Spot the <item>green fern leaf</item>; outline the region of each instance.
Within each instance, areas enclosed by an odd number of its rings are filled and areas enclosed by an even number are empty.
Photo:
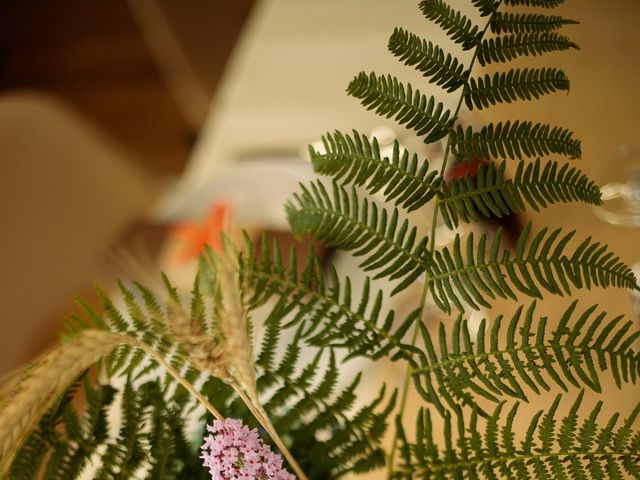
[[[388,46],[389,50],[406,65],[413,66],[432,82],[450,92],[455,91],[465,83],[469,73],[458,59],[450,54],[446,54],[439,46],[427,41],[412,33],[400,28],[396,28],[390,38]]]
[[[520,56],[535,56],[550,52],[572,49],[578,49],[578,46],[567,37],[554,32],[533,32],[531,33],[525,33],[511,34],[483,40],[478,47],[477,51],[477,60],[483,66],[492,63],[502,63],[510,61]]]
[[[411,211],[421,207],[436,195],[441,181],[436,170],[430,170],[428,161],[419,161],[416,154],[411,155],[406,149],[400,149],[398,142],[394,142],[393,153],[389,159],[381,154],[377,140],[370,141],[367,136],[354,131],[352,136],[337,132],[323,136],[324,151],[320,152],[310,146],[309,150],[314,168],[318,173],[330,175],[337,180],[342,180],[343,184],[351,183],[358,186],[364,185],[371,195],[381,191],[386,200]]]
[[[451,229],[461,221],[467,223],[483,218],[499,217],[524,211],[527,205],[536,211],[556,203],[576,201],[596,205],[601,204],[601,194],[598,186],[579,170],[565,163],[561,166],[555,161],[548,162],[543,165],[538,158],[534,163],[519,162],[513,179],[505,178],[506,162],[483,164],[478,168],[475,178],[468,175],[464,178],[452,180],[449,184],[443,184],[439,207],[444,222]]]
[[[471,2],[474,7],[478,9],[481,16],[483,17],[488,16],[495,13],[496,9],[500,6],[500,0],[472,0]]]
[[[420,3],[420,8],[425,17],[440,26],[454,42],[461,44],[464,50],[469,50],[475,47],[478,43],[482,35],[478,26],[465,16],[452,8],[443,0],[422,0]]]
[[[311,361],[303,357],[301,346],[304,324],[298,328],[292,339],[282,340],[283,325],[287,312],[277,305],[269,315],[265,326],[271,340],[262,344],[256,363],[258,374],[258,387],[261,400],[279,434],[290,441],[291,451],[311,480],[336,479],[352,472],[368,471],[384,465],[384,456],[381,444],[386,429],[387,419],[395,404],[395,393],[387,396],[383,387],[378,395],[359,410],[353,411],[353,407],[358,397],[356,392],[362,378],[359,373],[350,384],[336,392],[340,368],[330,348],[318,348]],[[249,425],[256,426],[245,406],[228,386],[217,379],[212,378],[203,386],[202,391],[215,402],[223,416],[246,419]]]
[[[449,332],[441,325],[437,344],[425,326],[421,323],[421,336],[426,350],[419,355],[419,367],[412,372],[417,391],[443,414],[447,406],[455,410],[462,405],[471,405],[483,413],[476,403],[479,396],[495,403],[504,395],[528,401],[523,385],[536,395],[551,390],[553,383],[567,392],[569,386],[577,388],[587,387],[601,393],[600,378],[603,373],[612,371],[619,387],[624,383],[635,383],[640,375],[640,352],[633,351],[633,343],[640,335],[640,330],[630,333],[632,322],[622,322],[622,316],[606,321],[604,313],[594,314],[597,306],[591,306],[574,320],[577,302],[573,302],[560,319],[558,329],[549,334],[545,316],[534,321],[535,301],[524,313],[521,306],[505,326],[502,315],[496,318],[489,333],[486,320],[481,322],[475,337],[470,333],[468,323],[460,315]],[[436,345],[441,345],[440,351],[436,352]]]
[[[353,79],[347,89],[348,94],[360,100],[363,105],[370,110],[375,109],[376,113],[387,118],[393,117],[399,124],[415,131],[420,136],[424,136],[426,143],[433,142],[447,135],[451,120],[450,110],[445,110],[442,103],[436,103],[435,98],[425,96],[408,84],[406,86],[390,75],[385,75],[378,76],[374,73],[368,74],[362,72]]]
[[[547,8],[551,9],[559,6],[565,2],[565,0],[505,0],[505,5],[510,6],[521,6]]]
[[[507,121],[506,123],[490,124],[484,127],[478,132],[474,132],[470,126],[465,129],[459,126],[451,132],[451,139],[452,147],[455,153],[468,160],[475,158],[486,160],[494,158],[511,159],[519,159],[526,157],[543,156],[553,154],[567,155],[571,158],[581,158],[581,144],[579,140],[573,138],[573,133],[566,129],[528,121]]]
[[[496,297],[518,299],[513,289],[531,297],[542,298],[541,288],[553,294],[561,295],[571,293],[571,287],[588,289],[592,286],[628,288],[638,289],[637,281],[631,269],[611,253],[606,246],[587,238],[579,245],[571,256],[565,255],[565,247],[575,232],[561,235],[561,228],[548,234],[545,227],[528,242],[531,226],[529,222],[522,232],[515,252],[504,250],[500,256],[501,230],[496,234],[488,256],[485,251],[486,245],[486,235],[481,236],[478,246],[474,247],[473,234],[468,235],[464,255],[458,235],[450,251],[448,247],[436,252],[427,267],[427,279],[434,286],[431,290],[434,301],[443,311],[450,313],[452,303],[459,311],[464,311],[463,302],[476,310],[480,306],[491,307],[487,300]]]
[[[288,218],[294,233],[304,235],[313,235],[327,245],[350,251],[356,256],[367,256],[360,266],[366,271],[378,270],[375,278],[388,277],[392,280],[403,279],[393,292],[400,291],[420,276],[424,270],[423,256],[426,250],[427,239],[418,237],[417,228],[410,225],[407,219],[401,220],[399,212],[396,208],[390,213],[385,209],[366,199],[361,200],[354,187],[349,193],[334,181],[331,197],[321,182],[312,183],[309,188],[301,185],[302,193],[294,195],[294,199],[286,205]]]
[[[401,342],[407,330],[416,320],[417,312],[414,312],[401,322],[397,322],[394,312],[382,309],[386,299],[381,290],[372,291],[370,280],[365,278],[360,296],[353,298],[350,278],[340,279],[334,267],[330,266],[330,278],[325,281],[325,270],[316,256],[312,251],[302,274],[298,274],[296,250],[292,249],[290,253],[290,266],[284,267],[277,242],[270,248],[265,238],[261,251],[261,258],[258,262],[253,248],[248,241],[243,266],[250,274],[251,281],[256,294],[252,300],[253,305],[261,305],[274,296],[279,301],[272,314],[289,317],[286,328],[305,322],[307,326],[302,335],[309,344],[317,346],[328,345],[334,348],[345,348],[351,356],[364,356],[374,359],[380,358],[385,355],[406,357],[403,352],[413,349]],[[276,332],[268,331],[263,343],[274,346],[277,339]],[[276,354],[274,349],[264,348],[263,353]]]
[[[565,25],[578,24],[578,22],[555,15],[549,16],[541,14],[523,13],[497,12],[492,18],[490,23],[491,31],[496,34],[507,33],[511,33],[516,34],[521,33],[548,32],[560,29]]]
[[[480,427],[477,411],[473,412],[467,426],[462,414],[458,414],[455,428],[450,416],[445,417],[444,427],[445,445],[439,448],[435,443],[433,437],[434,430],[429,411],[419,410],[415,443],[406,443],[400,449],[405,452],[403,462],[394,478],[401,479],[502,478],[575,479],[625,478],[623,472],[636,478],[640,459],[640,449],[626,433],[637,421],[640,410],[639,404],[613,434],[620,414],[614,414],[605,427],[598,427],[602,422],[596,422],[602,405],[600,401],[588,416],[594,420],[585,432],[581,427],[577,432],[570,432],[571,426],[580,424],[579,413],[583,397],[581,393],[571,406],[567,416],[558,416],[560,401],[559,395],[547,411],[540,411],[529,420],[529,428],[524,442],[518,448],[511,440],[516,437],[512,427],[514,423],[524,420],[518,414],[518,402],[504,415],[503,404],[499,405]],[[588,449],[581,448],[581,442],[586,438],[595,434],[602,440]],[[454,428],[457,434],[456,444],[451,440]],[[487,433],[483,437],[477,432],[483,430]],[[621,441],[614,440],[617,433]],[[400,438],[406,442],[406,434]]]
[[[75,335],[87,329],[99,329],[121,334],[125,337],[142,343],[163,357],[172,366],[191,382],[195,381],[201,374],[194,369],[188,353],[172,328],[170,319],[176,315],[176,309],[183,310],[177,292],[164,275],[163,278],[170,305],[163,312],[155,295],[144,286],[134,283],[132,288],[125,286],[121,281],[118,285],[126,310],[126,315],[116,307],[112,299],[99,289],[98,294],[104,313],[100,313],[81,299],[79,303],[85,313],[84,317],[75,317],[70,335]],[[157,372],[164,372],[164,382],[167,387],[174,384],[176,380],[141,349],[124,342],[107,356],[104,361],[109,376],[121,375],[130,377],[135,380]],[[182,311],[183,315],[190,315],[190,321],[202,331],[210,331],[212,327],[208,323],[211,316],[204,311],[204,301],[199,289],[201,274],[196,280],[192,298],[192,307],[190,312]],[[187,394],[181,390],[179,395]]]
[[[542,96],[557,91],[569,91],[569,81],[563,71],[553,68],[531,69],[511,70],[505,73],[495,73],[492,77],[487,74],[483,77],[477,79],[471,78],[464,92],[464,99],[467,106],[470,110],[474,108],[481,109],[500,103],[510,103],[519,99],[524,100],[538,99]]]

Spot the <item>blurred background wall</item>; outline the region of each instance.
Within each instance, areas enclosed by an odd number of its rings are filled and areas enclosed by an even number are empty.
[[[229,55],[252,8],[253,0],[216,1],[204,0],[28,0],[0,1],[0,376],[32,357],[54,338],[60,315],[73,309],[73,296],[78,293],[92,296],[94,281],[107,282],[113,274],[105,260],[109,245],[150,229],[142,218],[163,187],[181,174]]]

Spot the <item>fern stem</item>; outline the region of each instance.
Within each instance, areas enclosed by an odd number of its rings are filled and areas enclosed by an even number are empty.
[[[148,345],[136,339],[124,335],[125,343],[142,350],[150,356],[163,367],[165,368],[168,373],[192,395],[205,406],[205,407],[213,416],[219,420],[225,419],[222,415],[206,398],[173,367],[159,354]]]
[[[299,480],[308,480],[308,478],[288,449],[272,424],[267,414],[257,400],[255,401],[248,396],[241,387],[232,381],[231,385],[235,392],[242,400],[249,409],[255,418],[267,432],[272,439],[276,444],[283,455],[295,473]]]
[[[453,123],[457,120],[469,83],[469,75],[465,83],[461,93],[449,127],[449,132],[442,165],[440,171],[440,178],[444,178],[448,160],[451,151],[452,141]],[[412,336],[411,346],[414,347],[417,341],[418,335],[419,324],[422,320],[426,303],[426,299],[433,279],[425,277],[424,286],[421,295],[419,309],[420,313],[416,318],[416,322]],[[408,397],[409,385],[412,374],[412,369],[410,365],[407,365],[404,377],[400,406],[397,416],[402,419],[405,410]],[[490,16],[484,28],[478,38],[470,64],[467,71],[470,75],[477,58],[480,44],[490,26],[493,19],[501,5],[503,0],[496,5],[494,11]],[[395,429],[388,461],[387,478],[391,480],[394,470],[394,463],[398,442],[398,428]],[[435,204],[431,228],[429,251],[433,254],[435,247],[435,237],[439,210],[440,196],[437,196]]]

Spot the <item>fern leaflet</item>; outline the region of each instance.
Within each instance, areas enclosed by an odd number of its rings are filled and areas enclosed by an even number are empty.
[[[569,90],[569,81],[563,71],[553,68],[531,69],[511,70],[505,73],[496,73],[492,76],[488,75],[477,79],[471,78],[464,92],[464,99],[467,106],[470,110],[474,108],[481,109],[500,103],[510,103],[519,99],[526,100],[537,99],[542,96],[556,91]]]
[[[430,170],[428,161],[419,161],[416,154],[411,155],[406,149],[400,149],[398,142],[394,142],[391,158],[382,156],[377,140],[370,141],[366,136],[354,131],[352,136],[337,132],[323,136],[324,152],[319,152],[310,146],[310,154],[314,169],[318,173],[331,175],[334,179],[359,186],[363,185],[372,195],[382,190],[386,200],[411,211],[421,207],[436,195],[440,182],[437,171]]]
[[[479,132],[474,132],[470,126],[465,129],[459,126],[451,132],[451,140],[453,151],[457,154],[466,159],[478,158],[484,160],[488,160],[492,158],[515,159],[553,154],[567,155],[572,158],[581,158],[581,142],[573,138],[573,133],[566,129],[528,121],[508,121],[504,123],[490,124],[482,128]]]
[[[502,217],[511,213],[522,212],[528,206],[537,211],[555,203],[576,201],[596,205],[601,203],[599,187],[579,170],[565,163],[560,168],[555,160],[541,165],[540,159],[536,159],[535,163],[519,162],[513,180],[505,176],[506,162],[482,164],[478,169],[475,178],[468,175],[464,178],[454,179],[448,184],[443,184],[439,207],[444,222],[450,229],[458,225],[459,221],[467,223],[483,217]]]
[[[512,60],[520,56],[535,56],[550,52],[572,49],[578,49],[577,45],[564,35],[560,35],[555,32],[533,32],[531,33],[524,33],[510,34],[483,40],[477,50],[477,60],[482,66],[492,63],[504,63]]]
[[[391,213],[366,199],[361,200],[354,187],[350,193],[333,181],[333,193],[331,197],[321,182],[312,183],[309,188],[302,186],[302,193],[294,195],[294,199],[287,204],[287,214],[294,233],[299,234],[311,234],[328,245],[351,251],[356,256],[367,256],[360,266],[366,271],[379,270],[375,278],[388,277],[392,280],[403,279],[394,289],[394,293],[400,291],[420,276],[424,270],[423,256],[427,243],[427,238],[419,238],[416,226],[410,225],[407,219],[401,220],[397,209],[393,209]]]
[[[530,421],[526,436],[518,446],[513,426],[520,420],[517,403],[504,415],[504,404],[500,404],[486,420],[483,426],[486,433],[482,435],[477,412],[472,412],[468,427],[461,416],[456,419],[457,427],[452,426],[452,416],[446,416],[444,431],[445,445],[441,448],[436,445],[433,436],[434,429],[429,411],[419,410],[415,443],[409,443],[401,427],[402,453],[403,464],[395,478],[402,479],[505,478],[534,478],[548,480],[559,478],[594,479],[607,478],[624,479],[624,472],[634,478],[640,477],[640,436],[630,433],[640,412],[640,405],[619,425],[619,413],[614,414],[607,423],[597,420],[603,403],[599,401],[582,422],[578,417],[583,397],[582,392],[571,407],[567,415],[560,417],[557,412],[561,400],[558,395],[548,410],[537,412]],[[452,437],[454,428],[457,434],[455,444]]]
[[[546,8],[550,9],[555,8],[559,6],[565,2],[565,0],[504,0],[505,5],[510,6],[521,6]]]
[[[559,29],[566,25],[577,24],[578,22],[555,15],[551,16],[540,14],[522,13],[498,12],[491,20],[490,24],[491,30],[494,34],[509,33],[519,34],[517,33],[549,32]]]
[[[440,47],[423,39],[418,36],[403,29],[396,28],[390,38],[388,48],[396,57],[406,65],[413,66],[432,82],[450,92],[455,91],[465,83],[469,73],[458,59],[450,54],[446,54]]]
[[[387,118],[393,117],[399,124],[416,131],[419,136],[425,136],[425,142],[430,143],[446,136],[451,122],[449,110],[445,110],[442,103],[436,103],[435,98],[425,96],[408,84],[406,86],[390,75],[385,75],[378,76],[374,73],[368,74],[362,72],[352,80],[347,89],[348,94],[360,100],[363,106],[370,110],[375,109],[376,113]]]
[[[556,330],[549,335],[545,316],[534,321],[535,301],[524,313],[521,306],[505,326],[502,315],[496,318],[489,332],[487,322],[483,319],[474,338],[467,323],[460,315],[449,332],[441,323],[436,344],[425,326],[421,323],[421,335],[426,351],[419,356],[420,367],[412,371],[416,387],[425,400],[435,405],[442,414],[446,411],[441,398],[454,410],[463,404],[476,407],[478,396],[497,403],[505,395],[528,401],[523,385],[538,395],[542,390],[549,391],[552,383],[567,391],[569,385],[579,389],[584,385],[597,392],[601,392],[599,374],[611,371],[619,388],[623,382],[635,383],[640,375],[640,353],[633,350],[633,344],[640,335],[640,331],[631,332],[632,322],[623,322],[621,316],[607,321],[604,313],[594,314],[596,306],[590,307],[574,321],[577,302],[574,301],[564,313]],[[438,344],[441,351],[435,351]]]
[[[406,331],[415,321],[416,312],[398,324],[394,312],[383,310],[385,297],[381,291],[372,291],[369,278],[365,279],[361,294],[355,299],[349,277],[340,280],[335,268],[331,267],[329,278],[325,280],[325,272],[317,256],[311,252],[310,259],[298,274],[298,255],[294,248],[290,253],[290,261],[287,267],[283,264],[280,249],[276,242],[271,248],[264,237],[261,252],[261,260],[257,260],[253,247],[247,241],[246,252],[243,267],[248,271],[255,294],[252,303],[257,306],[274,297],[278,299],[276,310],[279,316],[288,316],[286,328],[305,322],[306,326],[302,335],[310,345],[330,345],[335,348],[345,348],[351,356],[365,356],[376,359],[386,355],[403,355],[410,347],[401,342]]]
[[[420,8],[426,18],[432,21],[441,27],[454,42],[461,44],[464,50],[474,49],[482,35],[478,26],[473,24],[471,20],[452,8],[444,0],[422,0],[420,3]]]
[[[452,303],[459,311],[464,311],[463,302],[476,310],[480,306],[491,307],[486,298],[492,299],[496,297],[517,299],[514,289],[530,297],[543,298],[540,288],[556,295],[570,294],[572,285],[576,288],[588,288],[592,286],[628,288],[638,289],[637,281],[631,269],[603,245],[588,238],[579,245],[571,256],[565,255],[565,247],[575,232],[561,235],[561,228],[547,234],[547,228],[543,229],[529,241],[530,223],[523,230],[514,253],[506,250],[500,254],[501,230],[496,234],[487,258],[486,250],[486,236],[482,235],[476,248],[471,233],[467,238],[464,256],[460,239],[457,235],[450,252],[448,248],[435,252],[427,267],[427,279],[433,284],[432,295],[438,307],[449,314]]]

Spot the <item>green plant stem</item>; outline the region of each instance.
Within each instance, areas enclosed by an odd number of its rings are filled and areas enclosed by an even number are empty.
[[[463,86],[462,91],[451,122],[451,130],[447,138],[447,142],[440,172],[440,177],[444,180],[447,164],[451,150],[451,132],[453,129],[453,123],[457,120],[468,84],[468,79]],[[420,313],[417,317],[412,336],[411,346],[415,346],[418,335],[418,322],[421,322],[423,317],[426,303],[426,299],[432,282],[430,278],[425,277],[424,286],[421,295],[419,309]],[[409,386],[412,373],[410,365],[407,365],[405,372],[400,403],[400,409],[396,415],[402,419],[405,410],[408,397]],[[436,197],[431,229],[429,252],[433,255],[435,248],[435,238],[440,201],[440,197]],[[387,477],[389,480],[393,474],[395,455],[398,442],[398,431],[396,427],[394,434],[388,460]],[[488,29],[495,14],[502,4],[502,0],[497,5],[486,24],[478,41],[478,45],[481,42]],[[477,58],[478,47],[476,45],[468,70],[470,76]]]
[[[167,372],[199,401],[200,401],[211,414],[219,420],[224,418],[220,412],[190,383],[180,375],[180,373],[173,367],[160,355],[152,349],[149,345],[131,337],[127,337],[128,339],[126,343],[142,350],[150,356],[163,367],[167,370]]]
[[[308,478],[288,449],[274,427],[265,411],[256,399],[254,402],[244,391],[240,386],[232,382],[231,385],[234,390],[249,409],[258,422],[259,422],[276,444],[283,455],[297,476],[298,480],[308,480]]]

